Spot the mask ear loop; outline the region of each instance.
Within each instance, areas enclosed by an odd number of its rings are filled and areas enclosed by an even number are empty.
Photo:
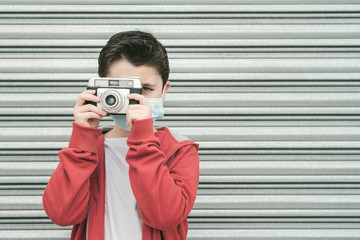
[[[162,95],[161,97],[164,101],[165,99],[165,97],[167,92],[171,86],[170,82],[168,79],[167,82],[166,82],[164,86],[163,84]]]

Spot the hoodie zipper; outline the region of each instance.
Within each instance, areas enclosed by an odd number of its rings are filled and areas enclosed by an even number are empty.
[[[151,228],[151,240],[153,240],[153,236],[154,228]],[[161,231],[160,230],[161,240],[164,240],[164,238]]]
[[[170,163],[175,154],[175,152],[169,159],[167,163],[166,164],[167,167]],[[154,228],[151,228],[151,240],[155,240],[153,238],[154,231]]]

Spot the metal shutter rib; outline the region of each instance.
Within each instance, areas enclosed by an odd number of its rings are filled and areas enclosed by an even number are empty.
[[[287,239],[310,240],[360,239],[360,106],[360,60],[360,3],[356,0],[279,0],[228,0],[168,1],[80,0],[75,5],[73,0],[1,0],[0,7],[0,227],[0,239],[69,239],[71,227],[58,227],[49,220],[42,208],[41,197],[45,187],[58,162],[57,151],[68,145],[73,117],[73,106],[78,93],[85,89],[89,77],[96,76],[98,53],[109,37],[119,31],[139,29],[152,32],[167,47],[170,59],[172,88],[169,93],[165,105],[166,117],[160,122],[200,143],[200,183],[196,202],[190,215],[188,239],[283,240]],[[112,125],[110,118],[106,118],[101,125]]]

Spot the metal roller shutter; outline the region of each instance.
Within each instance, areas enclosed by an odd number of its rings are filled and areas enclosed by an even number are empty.
[[[167,97],[164,124],[200,143],[201,174],[198,195],[194,208],[189,217],[189,239],[249,239],[254,240],[309,239],[338,240],[360,239],[360,93],[360,1],[356,0],[212,0],[152,1],[78,0],[76,5],[70,0],[1,0],[0,8],[0,239],[69,239],[71,227],[61,228],[51,223],[42,209],[41,195],[58,161],[57,152],[67,145],[71,131],[72,109],[78,93],[84,90],[89,77],[96,76],[98,53],[109,37],[118,31],[138,29],[151,32],[167,47],[170,59],[172,88]],[[108,118],[102,125],[113,124]]]

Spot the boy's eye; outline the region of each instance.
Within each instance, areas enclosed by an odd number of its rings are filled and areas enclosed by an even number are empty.
[[[143,90],[146,91],[153,91],[153,89],[147,87],[143,87]]]

